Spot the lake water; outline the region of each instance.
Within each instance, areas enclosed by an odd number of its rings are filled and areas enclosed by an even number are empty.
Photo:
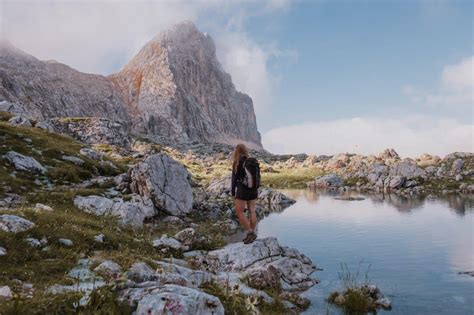
[[[276,236],[281,244],[296,248],[310,258],[322,271],[317,271],[312,275],[322,281],[304,294],[313,303],[305,314],[338,314],[339,310],[328,305],[324,300],[330,292],[340,288],[339,274],[341,262],[347,264],[350,269],[354,271],[360,266],[361,280],[365,280],[365,273],[370,263],[368,275],[370,282],[376,284],[392,302],[393,307],[392,311],[380,311],[381,314],[474,314],[474,277],[457,273],[461,271],[474,270],[474,258],[473,237],[474,223],[473,218],[474,198],[465,196],[448,196],[435,199],[404,198],[396,196],[349,194],[366,197],[361,201],[345,201],[333,199],[339,194],[319,193],[308,190],[283,190],[287,194],[298,202],[281,213],[274,213],[261,221],[258,227],[259,237]]]

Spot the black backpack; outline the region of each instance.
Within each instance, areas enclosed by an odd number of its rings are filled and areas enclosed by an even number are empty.
[[[259,162],[254,158],[248,158],[244,160],[243,165],[244,174],[241,182],[245,187],[253,189],[256,189],[260,187],[260,169]]]

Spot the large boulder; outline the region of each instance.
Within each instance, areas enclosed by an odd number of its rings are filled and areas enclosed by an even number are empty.
[[[36,159],[21,154],[14,151],[10,151],[5,154],[5,157],[9,163],[11,163],[15,168],[16,169],[20,171],[28,171],[36,173],[44,173],[46,172],[46,168],[41,165]]]
[[[389,175],[393,177],[396,176],[402,176],[406,178],[408,180],[426,175],[426,171],[421,168],[417,166],[416,162],[410,159],[405,159],[403,160],[393,164],[390,168],[389,173]]]
[[[196,264],[213,272],[245,272],[255,268],[265,268],[274,267],[281,275],[280,283],[283,290],[306,290],[318,282],[309,276],[316,270],[316,266],[312,263],[310,259],[296,250],[284,246],[280,246],[276,238],[268,237],[269,238],[259,239],[250,244],[236,243],[230,244],[221,249],[208,252],[206,255],[196,258]]]
[[[332,188],[339,187],[343,186],[344,182],[342,178],[335,174],[330,174],[322,176],[315,178],[315,180],[314,181],[309,183],[308,186],[314,188]]]
[[[206,315],[210,314],[219,315],[224,315],[224,308],[220,300],[216,297],[208,294],[196,289],[172,284],[166,284],[142,289],[137,289],[134,293],[134,297],[138,302],[135,314],[140,315],[177,314],[185,314]]]
[[[3,214],[5,215],[0,215],[0,230],[11,233],[16,233],[25,231],[30,229],[34,227],[35,225],[34,223],[21,217],[15,215]]]
[[[17,116],[13,116],[15,117],[10,118],[8,122],[13,125],[25,126],[26,127],[31,127],[32,125],[29,119],[23,116],[19,115]]]
[[[160,153],[150,156],[140,163],[136,165],[129,170],[130,186],[130,190],[143,196],[151,199],[155,207],[172,215],[181,216],[188,214],[192,210],[193,196],[191,186],[188,179],[190,175],[184,166],[167,155],[163,153]]]
[[[145,219],[153,217],[156,213],[154,206],[150,199],[134,194],[128,202],[120,198],[109,199],[105,197],[92,195],[87,197],[77,196],[74,200],[74,204],[80,209],[86,212],[101,216],[104,215],[109,215],[118,217],[121,223],[135,227],[141,227]]]

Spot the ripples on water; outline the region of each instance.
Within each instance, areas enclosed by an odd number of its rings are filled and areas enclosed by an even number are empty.
[[[474,198],[470,196],[453,195],[440,197],[435,199],[409,198],[392,195],[349,193],[343,196],[362,196],[367,199],[360,201],[347,201],[333,199],[340,194],[319,193],[309,190],[283,190],[285,194],[297,200],[296,204],[288,208],[284,212],[272,214],[259,223],[259,237],[274,236],[278,238],[281,244],[297,248],[313,260],[317,266],[325,270],[313,274],[322,281],[305,294],[313,302],[306,314],[338,314],[337,310],[328,306],[324,300],[330,292],[340,287],[338,276],[340,269],[340,263],[347,263],[352,270],[356,270],[362,260],[361,270],[363,274],[370,264],[369,277],[372,283],[377,284],[385,295],[392,300],[393,310],[388,314],[474,314],[474,278],[466,275],[459,275],[460,271],[474,270],[473,223]]]

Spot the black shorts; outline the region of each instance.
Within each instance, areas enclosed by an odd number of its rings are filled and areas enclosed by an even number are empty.
[[[254,200],[258,198],[258,189],[254,188],[249,188],[239,183],[238,182],[236,189],[235,196],[237,199],[249,201],[247,200]]]

